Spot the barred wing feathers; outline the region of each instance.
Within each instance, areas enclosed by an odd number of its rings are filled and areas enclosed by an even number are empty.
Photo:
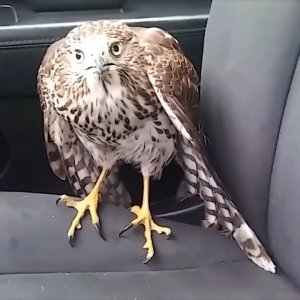
[[[207,159],[205,154],[203,133],[198,128],[196,119],[198,115],[199,85],[199,79],[192,65],[182,52],[177,42],[172,36],[160,29],[153,28],[140,31],[141,44],[145,50],[145,55],[148,59],[148,63],[146,66],[146,72],[159,101],[172,122],[179,132],[179,146],[178,155],[184,170],[188,191],[193,194],[197,194],[204,200],[205,206],[205,216],[204,225],[207,227],[215,227],[223,232],[224,234],[233,236],[239,246],[254,263],[267,271],[275,273],[275,266],[257,237],[253,231],[248,225],[231,200],[229,195],[225,190],[219,178]]]

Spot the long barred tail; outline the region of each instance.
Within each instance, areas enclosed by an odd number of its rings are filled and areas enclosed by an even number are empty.
[[[208,162],[198,145],[193,145],[191,141],[187,141],[185,138],[180,138],[180,149],[178,152],[178,158],[185,174],[184,182],[180,187],[178,194],[182,200],[183,195],[192,194],[198,194],[204,202],[205,208],[205,218],[203,221],[204,227],[213,227],[219,230],[226,236],[231,236],[235,239],[239,246],[246,254],[250,260],[260,267],[267,271],[274,273],[276,268],[271,259],[266,252],[263,246],[253,231],[248,225],[231,200],[229,196],[222,187],[220,180]]]

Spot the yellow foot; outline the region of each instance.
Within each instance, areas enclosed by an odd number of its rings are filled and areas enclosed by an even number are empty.
[[[97,212],[98,204],[98,195],[90,193],[87,197],[80,201],[76,200],[73,198],[66,195],[60,196],[56,202],[56,204],[60,203],[64,203],[68,207],[72,207],[76,209],[77,213],[70,226],[68,232],[68,237],[70,245],[73,247],[75,243],[74,244],[75,233],[76,229],[82,229],[81,222],[80,222],[84,215],[87,210],[90,212],[91,219],[93,226],[97,231],[101,237],[101,238],[105,240],[101,229],[100,222]]]
[[[142,207],[137,206],[133,206],[130,210],[132,213],[136,214],[137,218],[132,221],[131,222],[131,223],[122,230],[119,235],[120,236],[125,232],[134,226],[141,225],[139,224],[144,225],[144,234],[146,242],[145,243],[143,247],[143,248],[147,250],[147,252],[146,259],[142,262],[145,263],[145,264],[149,262],[154,255],[154,247],[153,245],[151,231],[155,231],[159,234],[165,233],[167,237],[171,237],[171,229],[167,227],[162,227],[156,224],[153,220],[151,214],[149,210]]]

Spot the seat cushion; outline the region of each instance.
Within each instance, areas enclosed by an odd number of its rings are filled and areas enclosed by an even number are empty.
[[[75,248],[71,248],[68,243],[66,232],[74,213],[72,209],[55,205],[56,195],[12,193],[1,192],[0,197],[0,235],[1,239],[0,256],[0,299],[144,299],[242,299],[300,299],[300,292],[290,284],[287,278],[282,274],[273,275],[262,270],[251,263],[240,250],[234,241],[226,238],[216,231],[159,218],[158,223],[172,227],[174,237],[169,240],[154,234],[155,247],[157,252],[155,258],[147,265],[142,264],[145,253],[142,247],[144,239],[141,228],[137,228],[125,234],[121,239],[116,235],[133,217],[129,211],[110,205],[101,206],[100,214],[107,241],[101,240],[87,218],[82,221],[83,229],[78,231]]]
[[[282,267],[294,280],[300,287],[300,262],[299,258],[300,246],[300,236],[299,232],[300,222],[300,162],[299,158],[300,140],[299,130],[300,98],[300,58],[299,56],[297,65],[289,92],[283,117],[274,162],[270,190],[269,230],[270,240],[274,254]],[[299,39],[299,50],[300,48],[300,37]]]
[[[256,231],[266,246],[268,246],[268,225],[267,221],[270,180],[277,141],[286,101],[299,53],[300,1],[276,1],[270,0],[258,1],[246,0],[240,1],[229,0],[225,1],[213,1],[207,26],[204,48],[201,90],[201,110],[204,124],[209,140],[209,152],[216,169],[232,196],[234,201],[246,219]]]
[[[248,222],[255,230],[266,247],[271,246],[269,252],[274,254],[276,260],[300,287],[300,262],[299,257],[300,245],[299,232],[300,195],[299,174],[300,170],[299,157],[299,114],[300,78],[299,61],[300,37],[299,33],[300,19],[300,1],[274,1],[228,0],[226,1],[213,1],[207,28],[202,71],[202,110],[204,122],[210,142],[210,154],[220,175],[238,207]]]

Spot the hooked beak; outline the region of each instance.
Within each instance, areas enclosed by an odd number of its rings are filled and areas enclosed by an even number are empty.
[[[93,65],[90,66],[85,69],[86,71],[91,70],[93,70],[93,72],[98,74],[101,75],[103,70],[104,64],[103,66],[102,60],[94,60]]]
[[[101,59],[94,61],[94,65],[87,68],[85,69],[88,70],[93,69],[94,72],[100,74],[98,75],[102,75],[104,71],[106,71],[109,67],[110,66],[114,66],[114,64],[112,63],[108,63],[104,64],[103,60]]]

